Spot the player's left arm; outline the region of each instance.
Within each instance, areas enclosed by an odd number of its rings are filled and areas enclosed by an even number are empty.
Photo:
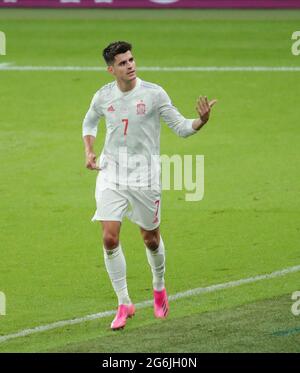
[[[199,115],[199,118],[194,120],[192,124],[193,129],[197,131],[203,126],[207,123],[210,117],[211,110],[213,106],[217,101],[216,99],[209,101],[208,100],[206,96],[202,97],[200,96],[197,101],[197,104],[196,109]]]
[[[181,137],[187,137],[197,133],[200,128],[208,121],[210,115],[211,107],[215,104],[216,100],[212,100],[211,102],[202,98],[198,100],[197,105],[197,110],[200,118],[194,119],[188,119],[183,116],[172,103],[167,93],[160,87],[160,89],[156,97],[158,108],[159,114],[162,118],[167,124],[175,133]]]

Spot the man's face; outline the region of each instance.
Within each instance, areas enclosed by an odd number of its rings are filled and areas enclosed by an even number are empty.
[[[126,53],[122,53],[115,56],[115,60],[113,64],[113,65],[108,67],[108,71],[115,76],[117,80],[130,81],[136,79],[136,65],[133,57],[131,51],[127,51]]]

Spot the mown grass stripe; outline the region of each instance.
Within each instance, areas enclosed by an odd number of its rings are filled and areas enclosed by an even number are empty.
[[[192,289],[169,296],[169,300],[172,301],[182,298],[220,290],[239,286],[246,284],[253,283],[258,281],[280,277],[292,273],[300,271],[300,265],[297,265],[280,270],[267,274],[259,275],[252,277],[209,286],[208,287]],[[80,324],[81,323],[110,316],[115,314],[116,310],[111,310],[72,319],[60,321],[23,330],[15,333],[4,335],[0,337],[0,343],[10,340],[46,331],[64,327],[70,325]],[[148,300],[136,304],[136,308],[144,308],[152,306],[153,302],[152,300]]]

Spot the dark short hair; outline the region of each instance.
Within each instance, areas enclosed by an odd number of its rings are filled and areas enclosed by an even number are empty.
[[[112,65],[114,62],[115,56],[121,53],[125,53],[132,50],[132,46],[130,43],[123,41],[119,41],[111,43],[103,50],[103,57],[107,65]]]

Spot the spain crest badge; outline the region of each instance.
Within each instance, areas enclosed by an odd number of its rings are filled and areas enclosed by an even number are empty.
[[[146,106],[143,102],[143,100],[140,100],[139,104],[138,102],[136,107],[137,109],[137,115],[145,115],[146,111]]]

